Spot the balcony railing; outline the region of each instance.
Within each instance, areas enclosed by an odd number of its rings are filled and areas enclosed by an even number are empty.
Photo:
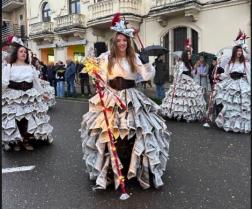
[[[142,1],[143,0],[120,0],[116,3],[112,0],[106,0],[108,1],[103,1],[96,3],[93,4],[88,7],[90,16],[89,20],[92,20],[114,14],[118,12],[123,13],[131,13],[139,15],[141,15],[142,11],[141,7]]]
[[[69,14],[71,15],[67,15],[55,18],[54,29],[55,27],[54,31],[57,32],[63,30],[68,30],[74,28],[85,28],[85,16],[81,14]]]
[[[14,10],[19,8],[24,5],[24,0],[2,0],[2,11],[5,12],[12,12]]]
[[[30,34],[28,35],[33,36],[42,35],[49,34],[53,34],[54,28],[54,26],[52,22],[40,22],[32,24],[30,26]]]
[[[2,43],[7,43],[7,39],[10,34],[20,37],[23,41],[27,39],[25,28],[25,26],[23,25],[19,25],[13,24],[15,25],[12,25],[2,28]]]

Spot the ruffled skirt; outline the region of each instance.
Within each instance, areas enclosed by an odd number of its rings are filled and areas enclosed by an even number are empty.
[[[152,174],[154,186],[159,187],[163,185],[162,176],[166,168],[168,158],[170,138],[171,133],[167,129],[165,122],[161,117],[157,115],[157,111],[160,107],[140,92],[134,88],[130,88],[122,91],[118,91],[117,95],[128,108],[127,112],[119,107],[119,103],[111,93],[104,92],[104,102],[106,107],[112,111],[107,111],[111,131],[115,141],[120,140],[133,141],[129,167],[126,174],[128,179],[136,177],[143,188],[150,188],[149,172]],[[98,94],[97,94],[89,100],[89,111],[83,117],[81,125],[82,148],[84,154],[83,158],[86,162],[87,171],[91,180],[96,180],[96,188],[106,189],[107,180],[109,167],[112,167],[115,188],[117,189],[119,185],[117,172],[114,160],[111,159],[111,146],[102,108]],[[114,144],[117,148],[117,143]],[[120,156],[119,163],[121,164]]]
[[[50,107],[56,104],[55,95],[55,91],[54,87],[52,87],[48,81],[41,81],[41,86],[43,87],[44,91],[44,92],[48,97],[49,95],[49,100],[44,102]]]
[[[251,89],[250,85],[245,78],[237,79],[239,80],[233,80],[232,78],[228,78],[215,85],[215,90],[213,95],[213,99],[217,104],[222,104],[223,108],[217,117],[215,121],[218,127],[222,128],[226,131],[231,131],[235,132],[248,133],[251,131],[251,97],[250,99],[251,93]]]
[[[48,122],[50,118],[46,113],[48,109],[47,105],[42,99],[42,94],[38,92],[34,87],[26,91],[18,90],[7,88],[2,96],[2,143],[5,149],[9,149],[9,144],[13,144],[19,141],[23,141],[21,134],[17,126],[17,122],[15,121],[20,121],[24,118],[28,120],[28,125],[27,132],[33,135],[35,139],[39,140],[47,140],[51,135],[53,128]]]
[[[188,122],[192,122],[198,120],[200,121],[204,119],[206,110],[206,103],[204,99],[204,92],[203,88],[199,85],[197,81],[186,75],[182,73],[177,79],[175,89],[174,97],[172,103],[172,99],[174,88],[174,84],[170,86],[169,90],[166,93],[166,95],[162,102],[160,114],[164,116],[168,116],[170,118],[174,117],[179,121],[182,117]],[[170,110],[171,107],[171,112]]]

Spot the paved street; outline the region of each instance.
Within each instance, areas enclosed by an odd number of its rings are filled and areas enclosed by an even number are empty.
[[[2,152],[2,169],[25,166],[35,166],[33,170],[18,172],[2,173],[2,209],[97,209],[141,209],[150,208],[161,209],[165,208],[178,209],[250,209],[251,169],[251,138],[250,134],[227,133],[212,124],[210,130],[202,127],[203,122],[188,123],[167,120],[168,129],[172,132],[172,141],[170,145],[170,159],[163,180],[165,185],[159,190],[151,188],[144,191],[136,180],[126,181],[126,190],[132,197],[125,201],[119,200],[121,190],[115,191],[111,185],[107,190],[91,191],[95,183],[89,180],[82,157],[81,141],[78,130],[82,119],[82,115],[88,111],[88,103],[83,101],[63,100],[57,100],[57,104],[50,109],[51,123],[54,128],[53,135],[54,139],[53,144],[49,146],[42,142],[33,142],[35,148],[34,152],[28,152],[23,149],[19,152]]]

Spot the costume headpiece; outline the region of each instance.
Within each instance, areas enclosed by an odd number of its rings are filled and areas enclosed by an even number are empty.
[[[112,18],[111,26],[110,28],[115,31],[119,32],[125,35],[133,38],[135,36],[133,35],[134,29],[128,29],[126,28],[125,21],[121,20],[120,15],[120,13],[116,13],[113,19]]]
[[[241,47],[244,43],[245,45],[245,39],[250,38],[248,37],[247,36],[244,32],[243,30],[242,32],[240,28],[237,36],[235,42],[237,45],[241,45]]]
[[[186,39],[186,41],[185,45],[184,50],[187,50],[191,52],[191,54],[193,50],[192,47],[192,43],[191,45],[189,39]]]

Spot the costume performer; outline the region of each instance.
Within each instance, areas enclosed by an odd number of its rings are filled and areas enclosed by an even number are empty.
[[[183,118],[188,122],[192,122],[197,120],[201,121],[205,116],[205,111],[206,103],[204,99],[204,92],[203,88],[198,83],[198,81],[192,78],[193,69],[193,65],[191,59],[191,49],[187,46],[191,46],[187,43],[185,48],[186,50],[182,53],[181,57],[181,61],[176,61],[174,68],[174,80],[173,85],[171,85],[169,89],[166,93],[166,97],[163,100],[161,106],[162,111],[159,113],[162,115],[167,116],[170,118],[177,118],[178,121]],[[177,57],[179,53],[175,53]]]
[[[148,56],[136,54],[131,45],[131,39],[133,36],[133,29],[124,29],[124,21],[120,20],[118,13],[113,19],[111,29],[116,31],[113,37],[112,44],[109,55],[105,57],[102,66],[103,71],[102,76],[103,80],[108,84],[120,99],[127,107],[127,111],[121,109],[119,104],[111,92],[104,90],[102,93],[104,102],[108,111],[108,119],[111,125],[111,129],[120,163],[123,165],[122,172],[129,179],[136,177],[144,189],[150,187],[150,175],[156,189],[164,184],[161,178],[165,171],[168,158],[170,137],[170,133],[167,129],[165,122],[156,112],[161,108],[135,88],[136,73],[140,73],[144,80],[149,80],[153,78],[155,74],[155,70],[149,62]],[[110,142],[99,95],[97,94],[89,100],[89,111],[83,117],[81,128],[82,147],[84,154],[83,158],[86,162],[86,166],[91,180],[96,180],[96,186],[93,188],[106,189],[107,185],[114,181],[116,190],[118,188],[117,173],[114,162],[109,153]]]
[[[250,113],[251,105],[251,86],[251,78],[250,80],[251,72],[251,68],[249,63],[244,57],[243,52],[243,48],[239,45],[233,47],[231,59],[225,66],[225,72],[220,75],[220,78],[222,81],[216,84],[214,92],[213,97],[217,105],[222,103],[223,108],[219,114],[215,121],[218,127],[222,128],[226,131],[231,131],[245,133],[249,133],[251,130],[251,117]]]
[[[8,65],[3,69],[2,76],[2,143],[4,146],[5,150],[10,150],[13,144],[14,151],[19,151],[22,144],[26,150],[32,150],[34,149],[29,140],[31,135],[37,140],[45,140],[49,143],[53,141],[51,134],[53,127],[48,122],[50,118],[46,113],[48,109],[48,107],[42,99],[48,100],[48,96],[43,93],[43,88],[42,88],[35,69],[32,65],[29,65],[28,53],[28,49],[24,47],[21,39],[11,36],[8,39],[10,44],[15,45],[15,49],[12,53],[10,60],[10,65]]]

